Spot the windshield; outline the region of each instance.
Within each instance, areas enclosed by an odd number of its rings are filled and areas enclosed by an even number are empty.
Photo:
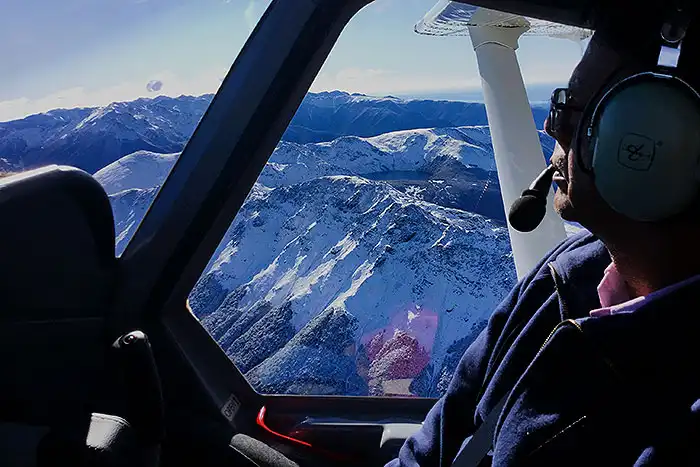
[[[257,391],[270,393],[437,397],[444,392],[457,362],[517,279],[476,55],[469,38],[416,35],[415,24],[433,7],[433,0],[377,0],[358,13],[344,30],[246,200],[189,296],[190,309]],[[269,3],[263,0],[185,0],[9,1],[0,17],[0,49],[7,72],[0,77],[0,171],[16,172],[50,164],[73,165],[93,174],[108,193],[114,214],[117,255],[128,244],[240,50]],[[526,116],[535,118],[532,134],[540,158],[550,156],[554,141],[541,130],[552,88],[564,85],[580,54],[581,44],[564,38],[522,37],[517,52],[530,103],[524,102]]]

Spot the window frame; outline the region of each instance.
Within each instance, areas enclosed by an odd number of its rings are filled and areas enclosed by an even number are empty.
[[[191,369],[217,408],[224,409],[232,396],[238,401],[243,412],[266,405],[271,413],[277,410],[315,417],[333,416],[339,413],[371,414],[373,418],[421,421],[436,399],[409,397],[273,395],[258,394],[185,305],[188,296],[245,200],[344,28],[358,11],[375,0],[273,0],[242,49],[196,129],[120,258],[122,282],[115,297],[115,319],[123,328],[132,328],[136,323],[155,322],[164,327],[165,337]]]

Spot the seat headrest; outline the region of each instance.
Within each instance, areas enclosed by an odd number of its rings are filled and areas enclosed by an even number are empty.
[[[0,179],[0,243],[3,252],[0,257],[0,321],[23,322],[41,319],[78,318],[102,315],[105,310],[95,310],[106,302],[116,265],[113,215],[108,197],[98,182],[81,169],[53,165]]]

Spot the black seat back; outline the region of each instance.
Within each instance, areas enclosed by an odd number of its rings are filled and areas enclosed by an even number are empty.
[[[111,398],[102,390],[107,379],[105,366],[110,340],[107,329],[110,302],[116,281],[116,261],[114,251],[114,226],[109,200],[101,186],[87,173],[73,168],[53,166],[0,179],[0,374],[0,420],[45,425],[65,417],[100,409],[104,411]]]

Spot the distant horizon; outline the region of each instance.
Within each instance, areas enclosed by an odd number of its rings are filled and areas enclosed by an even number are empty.
[[[11,121],[51,110],[105,106],[113,102],[127,102],[141,97],[199,95],[216,92],[258,21],[270,4],[270,0],[105,0],[98,2],[37,0],[30,2],[11,2],[0,17],[0,53],[6,73],[0,73],[0,121]],[[389,95],[405,98],[422,98],[481,102],[481,79],[475,52],[469,37],[441,37],[415,34],[415,25],[435,6],[436,0],[376,0],[356,14],[344,29],[310,87],[312,91],[343,89],[374,96]],[[523,80],[530,90],[544,83],[566,82],[583,52],[585,42],[541,36],[524,36],[518,41],[517,58]],[[530,95],[531,102],[548,99],[550,90]]]
[[[461,90],[450,90],[419,93],[377,93],[373,94],[339,89],[307,91],[307,95],[340,92],[350,95],[360,95],[375,98],[397,98],[403,100],[424,100],[458,102],[477,103],[484,104],[482,88],[468,88]],[[85,105],[57,107],[38,112],[34,112],[15,118],[0,120],[0,124],[22,120],[35,116],[57,111],[63,111],[104,108],[114,104],[129,103],[141,100],[155,100],[160,98],[177,99],[184,97],[198,98],[205,96],[214,96],[217,92],[206,92],[199,94],[190,94],[184,93],[177,95],[162,94],[151,97],[138,97],[128,100],[117,100],[101,105]],[[547,102],[552,89],[562,86],[562,83],[538,84],[525,87],[531,104],[537,104]]]

